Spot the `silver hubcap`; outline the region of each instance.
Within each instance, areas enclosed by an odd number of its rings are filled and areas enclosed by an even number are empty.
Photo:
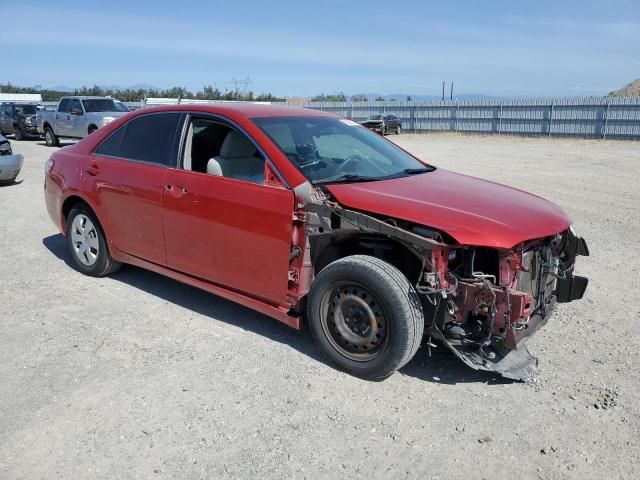
[[[98,233],[92,221],[85,214],[78,214],[73,221],[71,232],[71,238],[74,252],[81,263],[87,266],[91,266],[96,263],[99,253],[99,248]]]
[[[49,130],[47,130],[46,133],[46,139],[47,143],[52,143],[52,138],[51,134]]]

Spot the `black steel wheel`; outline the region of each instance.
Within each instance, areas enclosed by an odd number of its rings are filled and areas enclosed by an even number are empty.
[[[342,369],[359,377],[371,379],[384,379],[406,364],[417,351],[424,331],[424,320],[421,302],[414,288],[403,274],[393,266],[377,258],[364,255],[354,255],[337,260],[320,271],[313,284],[308,301],[308,321],[312,336],[328,359]]]
[[[335,349],[346,357],[355,361],[367,361],[374,358],[387,343],[386,314],[379,300],[366,288],[359,284],[348,282],[338,282],[325,292],[322,301],[320,314],[323,331]]]

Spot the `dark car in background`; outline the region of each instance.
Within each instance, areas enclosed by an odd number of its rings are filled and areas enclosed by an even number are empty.
[[[364,126],[369,129],[377,132],[383,135],[389,133],[401,134],[401,122],[399,118],[394,115],[388,114],[376,114],[368,117],[362,124]]]
[[[13,134],[16,140],[21,140],[27,138],[39,138],[40,136],[37,129],[36,116],[38,109],[37,105],[24,103],[5,102],[0,105],[0,134],[5,135]]]

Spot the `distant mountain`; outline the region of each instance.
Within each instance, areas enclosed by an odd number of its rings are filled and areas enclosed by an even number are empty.
[[[149,90],[153,89],[155,90],[159,90],[159,88],[148,84],[135,84],[127,87],[123,87],[118,85],[99,85],[99,87],[106,89],[115,91],[132,90]],[[80,89],[80,87],[59,86],[45,87],[38,86],[40,89],[45,88],[45,89],[53,91],[70,93]],[[87,85],[89,88],[93,85]]]
[[[98,85],[102,88],[115,91],[132,90],[159,90],[159,88],[148,84],[135,84],[130,86],[124,87],[117,85]]]
[[[607,95],[613,97],[630,96],[640,96],[640,79],[637,79],[619,89],[612,91]]]

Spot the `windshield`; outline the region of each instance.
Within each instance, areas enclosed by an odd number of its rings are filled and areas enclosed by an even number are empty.
[[[15,113],[19,115],[32,115],[37,113],[37,108],[33,105],[16,105],[15,108]]]
[[[120,102],[115,102],[111,99],[88,99],[82,101],[83,105],[86,112],[111,112],[126,111],[128,110],[123,110],[122,106],[116,104]]]
[[[130,110],[125,104],[119,101],[116,101],[115,103],[117,110],[118,111],[129,112]]]
[[[380,114],[376,114],[378,115],[371,115],[366,119],[369,120],[380,120],[382,119],[382,115]]]
[[[360,181],[370,181],[394,178],[430,171],[434,168],[419,161],[389,141],[352,121],[336,117],[313,116],[305,117],[296,116],[292,117],[275,117],[253,118],[253,122],[264,131],[290,160],[311,182],[316,184],[325,183]]]

